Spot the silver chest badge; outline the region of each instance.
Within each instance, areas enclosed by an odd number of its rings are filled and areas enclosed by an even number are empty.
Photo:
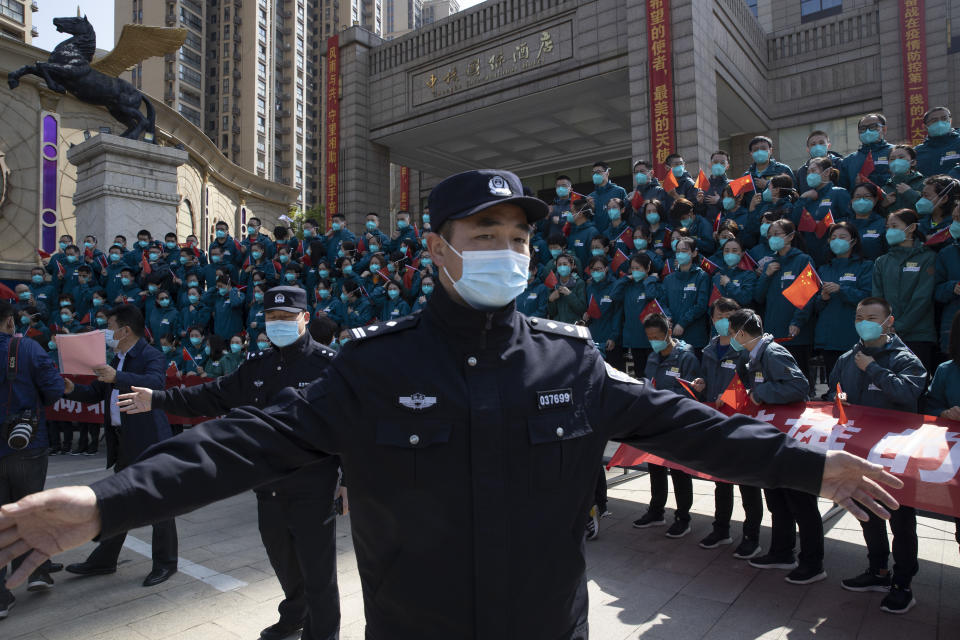
[[[437,398],[435,397],[426,396],[421,393],[415,393],[409,396],[402,396],[398,398],[398,402],[403,406],[415,410],[423,410],[431,407],[437,404]]]

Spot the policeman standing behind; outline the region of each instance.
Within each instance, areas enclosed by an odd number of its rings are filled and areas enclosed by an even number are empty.
[[[69,487],[36,494],[0,509],[0,564],[31,549],[35,550],[8,582],[13,587],[50,554],[163,517],[190,510],[277,478],[329,455],[341,455],[351,473],[352,532],[362,584],[367,640],[418,640],[542,638],[581,640],[587,638],[587,590],[583,517],[591,504],[596,467],[609,438],[733,481],[819,492],[865,519],[854,499],[884,517],[898,503],[877,484],[903,485],[880,466],[842,451],[816,452],[769,425],[744,416],[727,417],[697,401],[651,387],[605,365],[585,328],[521,315],[512,302],[527,284],[530,225],[548,214],[545,203],[523,195],[519,179],[510,172],[487,170],[461,173],[438,183],[428,199],[436,232],[427,236],[430,253],[440,269],[440,283],[421,314],[353,329],[352,338],[316,381],[303,390],[282,389],[265,410],[246,406],[154,447],[139,464],[89,487]],[[402,378],[382,362],[417,362]]]
[[[340,615],[336,571],[335,518],[330,517],[338,478],[338,460],[334,457],[311,464],[280,480],[257,487],[258,519],[263,544],[286,598],[277,606],[281,620],[260,632],[263,640],[283,639],[303,627],[302,640],[326,640],[338,637]],[[337,353],[313,340],[307,328],[309,316],[305,291],[298,287],[281,286],[268,290],[264,297],[266,333],[275,347],[253,355],[233,373],[198,386],[155,390],[133,387],[131,393],[120,397],[120,409],[131,414],[158,408],[174,415],[207,416],[221,415],[244,404],[265,408],[284,387],[303,388],[316,379]],[[346,499],[346,488],[341,486],[340,495]]]

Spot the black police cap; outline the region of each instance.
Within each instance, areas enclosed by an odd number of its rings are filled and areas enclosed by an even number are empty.
[[[431,191],[428,201],[432,227],[437,230],[445,221],[465,218],[493,206],[501,204],[511,204],[521,207],[525,212],[529,224],[547,217],[548,205],[540,199],[525,195],[523,186],[516,175],[508,171],[484,169],[468,171],[451,176],[443,180]]]
[[[281,286],[270,288],[264,295],[264,312],[275,310],[297,313],[307,311],[307,306],[306,293],[301,287]]]

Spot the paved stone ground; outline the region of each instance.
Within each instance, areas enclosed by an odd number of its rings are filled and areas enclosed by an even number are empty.
[[[759,571],[732,557],[732,547],[705,552],[695,543],[709,532],[713,508],[713,484],[695,480],[694,533],[678,541],[663,537],[664,528],[635,530],[630,522],[642,513],[649,495],[649,481],[641,477],[610,489],[612,516],[602,519],[600,539],[588,544],[592,637],[602,640],[665,638],[677,640],[803,639],[954,640],[960,636],[960,560],[951,522],[919,518],[921,569],[913,585],[919,605],[903,617],[879,612],[880,594],[853,594],[840,589],[839,579],[859,573],[867,564],[859,524],[849,515],[829,521],[826,546],[827,581],[805,587],[785,584],[782,571]],[[139,585],[151,567],[149,558],[129,548],[123,550],[117,574],[83,579],[55,573],[56,587],[51,593],[31,594],[18,587],[17,603],[8,619],[0,622],[0,638],[7,640],[128,640],[156,639],[199,640],[256,639],[261,629],[274,622],[281,593],[259,541],[254,497],[249,492],[178,519],[181,557],[197,564],[191,571],[206,582],[181,572],[162,585],[148,590]],[[342,518],[338,538],[343,640],[363,639],[362,598],[347,518]],[[95,457],[52,457],[48,487],[90,482],[105,475],[102,455]],[[56,558],[65,563],[83,560],[92,546],[86,546]],[[150,542],[149,527],[131,533],[137,541]],[[763,542],[770,536],[765,525]]]

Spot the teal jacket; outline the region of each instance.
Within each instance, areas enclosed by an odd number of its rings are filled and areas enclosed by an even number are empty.
[[[547,318],[548,297],[552,291],[543,284],[535,280],[528,284],[527,288],[516,298],[516,305],[517,311],[531,317],[543,318]]]
[[[819,349],[844,352],[859,339],[855,329],[855,315],[857,303],[864,298],[870,297],[872,290],[873,262],[854,256],[850,258],[836,258],[818,268],[818,274],[824,283],[832,282],[840,285],[840,291],[830,295],[828,300],[824,300],[822,292],[815,297],[815,307],[818,313],[815,330],[815,346]]]
[[[678,377],[690,382],[700,375],[701,368],[693,349],[690,345],[681,340],[675,340],[673,349],[666,357],[655,351],[648,356],[644,370],[644,377],[652,381],[656,389],[673,391],[685,397],[690,397],[689,393],[684,390],[676,380]]]
[[[618,345],[622,344],[622,333],[623,315],[622,310],[624,281],[613,278],[608,272],[605,279],[599,282],[589,281],[586,287],[587,311],[594,300],[599,308],[601,316],[597,318],[590,318],[587,324],[593,339],[601,352],[605,352],[605,345],[608,340],[612,340]]]
[[[935,297],[937,302],[944,305],[940,321],[940,349],[946,354],[949,349],[949,334],[953,317],[956,313],[960,312],[960,296],[956,292],[957,285],[960,281],[960,240],[954,240],[953,243],[941,249],[937,256],[935,266]]]
[[[927,136],[923,143],[915,147],[917,158],[917,170],[925,176],[931,176],[948,173],[951,169],[960,164],[960,129],[953,129],[944,135],[935,137]]]
[[[917,412],[918,402],[925,388],[927,373],[920,361],[898,336],[893,335],[881,348],[866,348],[861,341],[841,356],[829,375],[828,392],[834,397],[838,383],[851,404],[910,412]],[[856,364],[855,354],[861,352],[875,359],[862,371]]]
[[[179,310],[172,306],[165,308],[159,306],[155,306],[148,319],[148,326],[155,341],[158,345],[160,337],[166,334],[169,334],[175,337],[179,337],[180,327],[180,314]]]
[[[392,300],[386,297],[381,306],[379,313],[379,317],[381,321],[395,320],[399,318],[410,314],[410,306],[402,297]]]
[[[774,341],[774,336],[765,333],[746,359],[746,363],[738,370],[742,381],[761,404],[788,404],[805,400],[808,392],[808,381],[787,349]]]
[[[872,155],[874,162],[874,170],[868,177],[875,185],[882,185],[890,178],[889,163],[889,155],[893,145],[883,139],[869,145],[862,145],[859,150],[844,157],[840,164],[840,171],[839,186],[852,192],[857,184],[857,177],[862,169],[868,153]]]
[[[804,209],[808,212],[816,222],[821,222],[830,212],[835,222],[852,218],[851,201],[850,194],[844,189],[836,187],[829,181],[817,190],[818,198],[814,199],[800,198],[795,204],[790,218],[799,231]],[[813,231],[801,231],[807,252],[813,257],[817,265],[824,263],[831,257],[828,244],[829,237],[824,233],[819,237]]]
[[[900,175],[892,175],[882,186],[884,193],[893,195],[897,198],[893,205],[887,207],[887,211],[896,211],[903,208],[914,208],[921,195],[925,178],[922,174],[914,169],[906,174]],[[901,183],[905,183],[911,188],[902,194],[897,191],[896,186]]]
[[[797,325],[800,329],[799,334],[790,341],[790,346],[801,346],[810,345],[813,340],[813,326],[809,321],[814,304],[813,299],[802,309],[796,308],[788,299],[783,296],[782,291],[794,283],[797,277],[812,260],[808,255],[795,248],[791,248],[785,256],[775,255],[772,260],[780,263],[781,268],[771,276],[767,276],[765,270],[759,278],[756,290],[756,300],[764,305],[764,328],[778,338],[789,337],[789,325]]]
[[[864,258],[874,260],[888,251],[888,246],[885,238],[886,218],[875,211],[865,218],[854,217],[849,220],[857,229],[860,235],[861,248]]]
[[[573,225],[567,238],[567,250],[575,254],[583,268],[586,269],[588,261],[592,258],[590,243],[595,236],[602,234],[594,224],[588,221],[579,226]]]
[[[712,277],[712,282],[722,296],[731,298],[737,301],[741,306],[746,307],[753,303],[758,279],[757,274],[752,271],[746,271],[736,267],[728,268],[720,259],[721,269]],[[725,284],[720,284],[721,276],[725,276],[731,280]]]
[[[705,271],[694,265],[687,271],[675,270],[665,278],[659,288],[657,296],[676,325],[680,325],[685,329],[682,338],[686,343],[696,348],[701,348],[707,345],[710,333],[708,313],[708,305],[712,287],[711,277]]]
[[[718,336],[713,336],[709,344],[703,349],[701,359],[701,376],[707,384],[702,396],[702,400],[713,404],[728,387],[739,367],[744,366],[749,358],[748,352],[737,352],[730,346],[721,347]]]
[[[586,286],[584,281],[576,274],[572,274],[565,284],[558,278],[559,286],[564,286],[571,291],[568,295],[561,295],[554,301],[548,301],[547,318],[570,324],[581,321],[583,314],[587,309]]]
[[[890,248],[887,254],[881,256],[875,261],[871,294],[886,299],[892,307],[897,333],[905,342],[936,342],[937,336],[934,325],[935,315],[933,298],[935,286],[935,254],[917,240],[912,247],[904,244]]]
[[[204,329],[205,333],[211,317],[211,308],[202,302],[199,302],[195,305],[187,305],[180,310],[180,322],[181,330],[188,330],[193,327],[198,326]]]
[[[939,365],[934,375],[927,392],[924,403],[924,413],[937,416],[949,408],[960,406],[960,364],[952,359]]]
[[[633,349],[650,349],[650,343],[646,336],[640,316],[646,306],[656,298],[657,286],[657,279],[653,277],[648,277],[639,283],[631,278],[625,278],[622,292],[623,300],[622,343],[623,347]]]
[[[588,195],[593,198],[595,215],[594,222],[598,231],[603,232],[610,226],[610,220],[606,212],[607,208],[607,203],[614,198],[618,198],[622,201],[626,201],[626,192],[624,188],[617,185],[611,181],[608,181],[607,185],[597,188]]]

